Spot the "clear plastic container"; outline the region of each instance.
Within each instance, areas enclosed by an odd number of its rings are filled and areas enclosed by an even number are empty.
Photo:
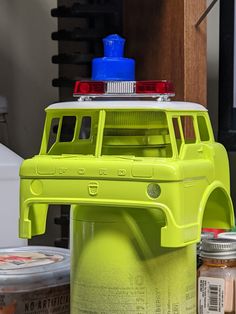
[[[200,255],[203,262],[202,266],[198,269],[198,314],[207,314],[211,313],[218,314],[227,313],[234,314],[236,313],[235,292],[236,268],[236,241],[232,239],[206,239],[202,241]]]
[[[11,314],[47,314],[51,313],[58,314],[70,314],[69,302],[70,298],[70,257],[69,250],[50,247],[31,247],[25,247],[0,250],[0,314],[4,313]]]

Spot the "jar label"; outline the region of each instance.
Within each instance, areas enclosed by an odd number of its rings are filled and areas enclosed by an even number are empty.
[[[58,254],[52,254],[39,251],[40,252],[9,252],[0,254],[0,270],[8,270],[19,269],[24,268],[41,266],[45,265],[59,262],[63,260],[63,256]]]
[[[0,314],[63,314],[70,314],[70,286],[68,283],[67,285],[57,286],[49,288],[18,293],[12,293],[9,291],[4,293],[0,292]]]
[[[90,313],[109,314],[113,313],[164,314],[196,314],[196,283],[195,278],[196,264],[195,245],[175,250],[167,251],[163,254],[150,258],[143,259],[139,257],[133,247],[127,240],[119,234],[109,232],[109,236],[105,233],[98,236],[86,246],[79,258],[72,265],[72,288],[71,293],[72,303],[71,314],[86,313]]]
[[[199,277],[198,282],[198,314],[224,314],[224,306],[225,288],[225,284],[224,279],[209,277]]]

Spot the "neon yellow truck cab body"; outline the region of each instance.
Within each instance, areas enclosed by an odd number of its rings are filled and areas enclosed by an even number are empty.
[[[46,119],[41,148],[39,155],[24,161],[21,167],[20,236],[24,238],[30,238],[35,235],[43,234],[45,230],[48,204],[62,204],[135,208],[139,210],[158,209],[164,213],[165,225],[161,230],[161,245],[165,247],[179,247],[199,242],[202,227],[214,227],[228,229],[234,226],[234,214],[230,195],[229,168],[227,154],[223,146],[215,141],[207,110],[203,106],[192,103],[168,101],[161,102],[153,101],[95,100],[97,101],[78,101],[53,104],[46,109]]]

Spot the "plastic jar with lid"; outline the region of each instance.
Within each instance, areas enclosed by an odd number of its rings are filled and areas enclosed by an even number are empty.
[[[232,314],[236,313],[235,291],[236,269],[236,240],[230,239],[206,239],[202,241],[200,256],[203,263],[198,272],[198,314],[207,314],[211,313],[220,314],[228,313]]]
[[[0,249],[0,314],[70,314],[70,286],[69,282],[70,278],[70,255],[69,250],[59,248],[49,247],[30,246],[26,247]]]

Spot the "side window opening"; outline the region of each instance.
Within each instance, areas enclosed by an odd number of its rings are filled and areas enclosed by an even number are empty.
[[[185,143],[188,144],[194,143],[196,142],[196,138],[194,126],[193,116],[181,116],[181,121],[184,137]]]
[[[63,116],[62,121],[60,136],[59,142],[70,142],[73,140],[74,136],[76,121],[76,117],[74,116]]]
[[[47,153],[51,155],[72,154],[91,155],[95,155],[96,144],[97,140],[97,135],[99,119],[99,111],[94,112],[87,114],[87,112],[79,111],[78,112],[75,116],[63,115],[59,118],[55,119],[51,122],[51,136],[48,147]]]
[[[60,119],[58,118],[53,118],[51,122],[50,130],[49,135],[47,148],[47,152],[48,152],[56,141],[57,137],[59,123]]]
[[[91,135],[91,124],[92,126],[91,116],[83,116],[81,122],[80,130],[79,135],[79,140],[86,140],[90,139]]]
[[[173,123],[173,124],[175,135],[176,142],[178,153],[180,153],[181,146],[183,141],[182,140],[181,134],[179,126],[178,118],[176,117],[172,119]]]
[[[208,129],[206,121],[204,116],[198,116],[197,119],[198,127],[201,141],[209,141],[210,138]]]

